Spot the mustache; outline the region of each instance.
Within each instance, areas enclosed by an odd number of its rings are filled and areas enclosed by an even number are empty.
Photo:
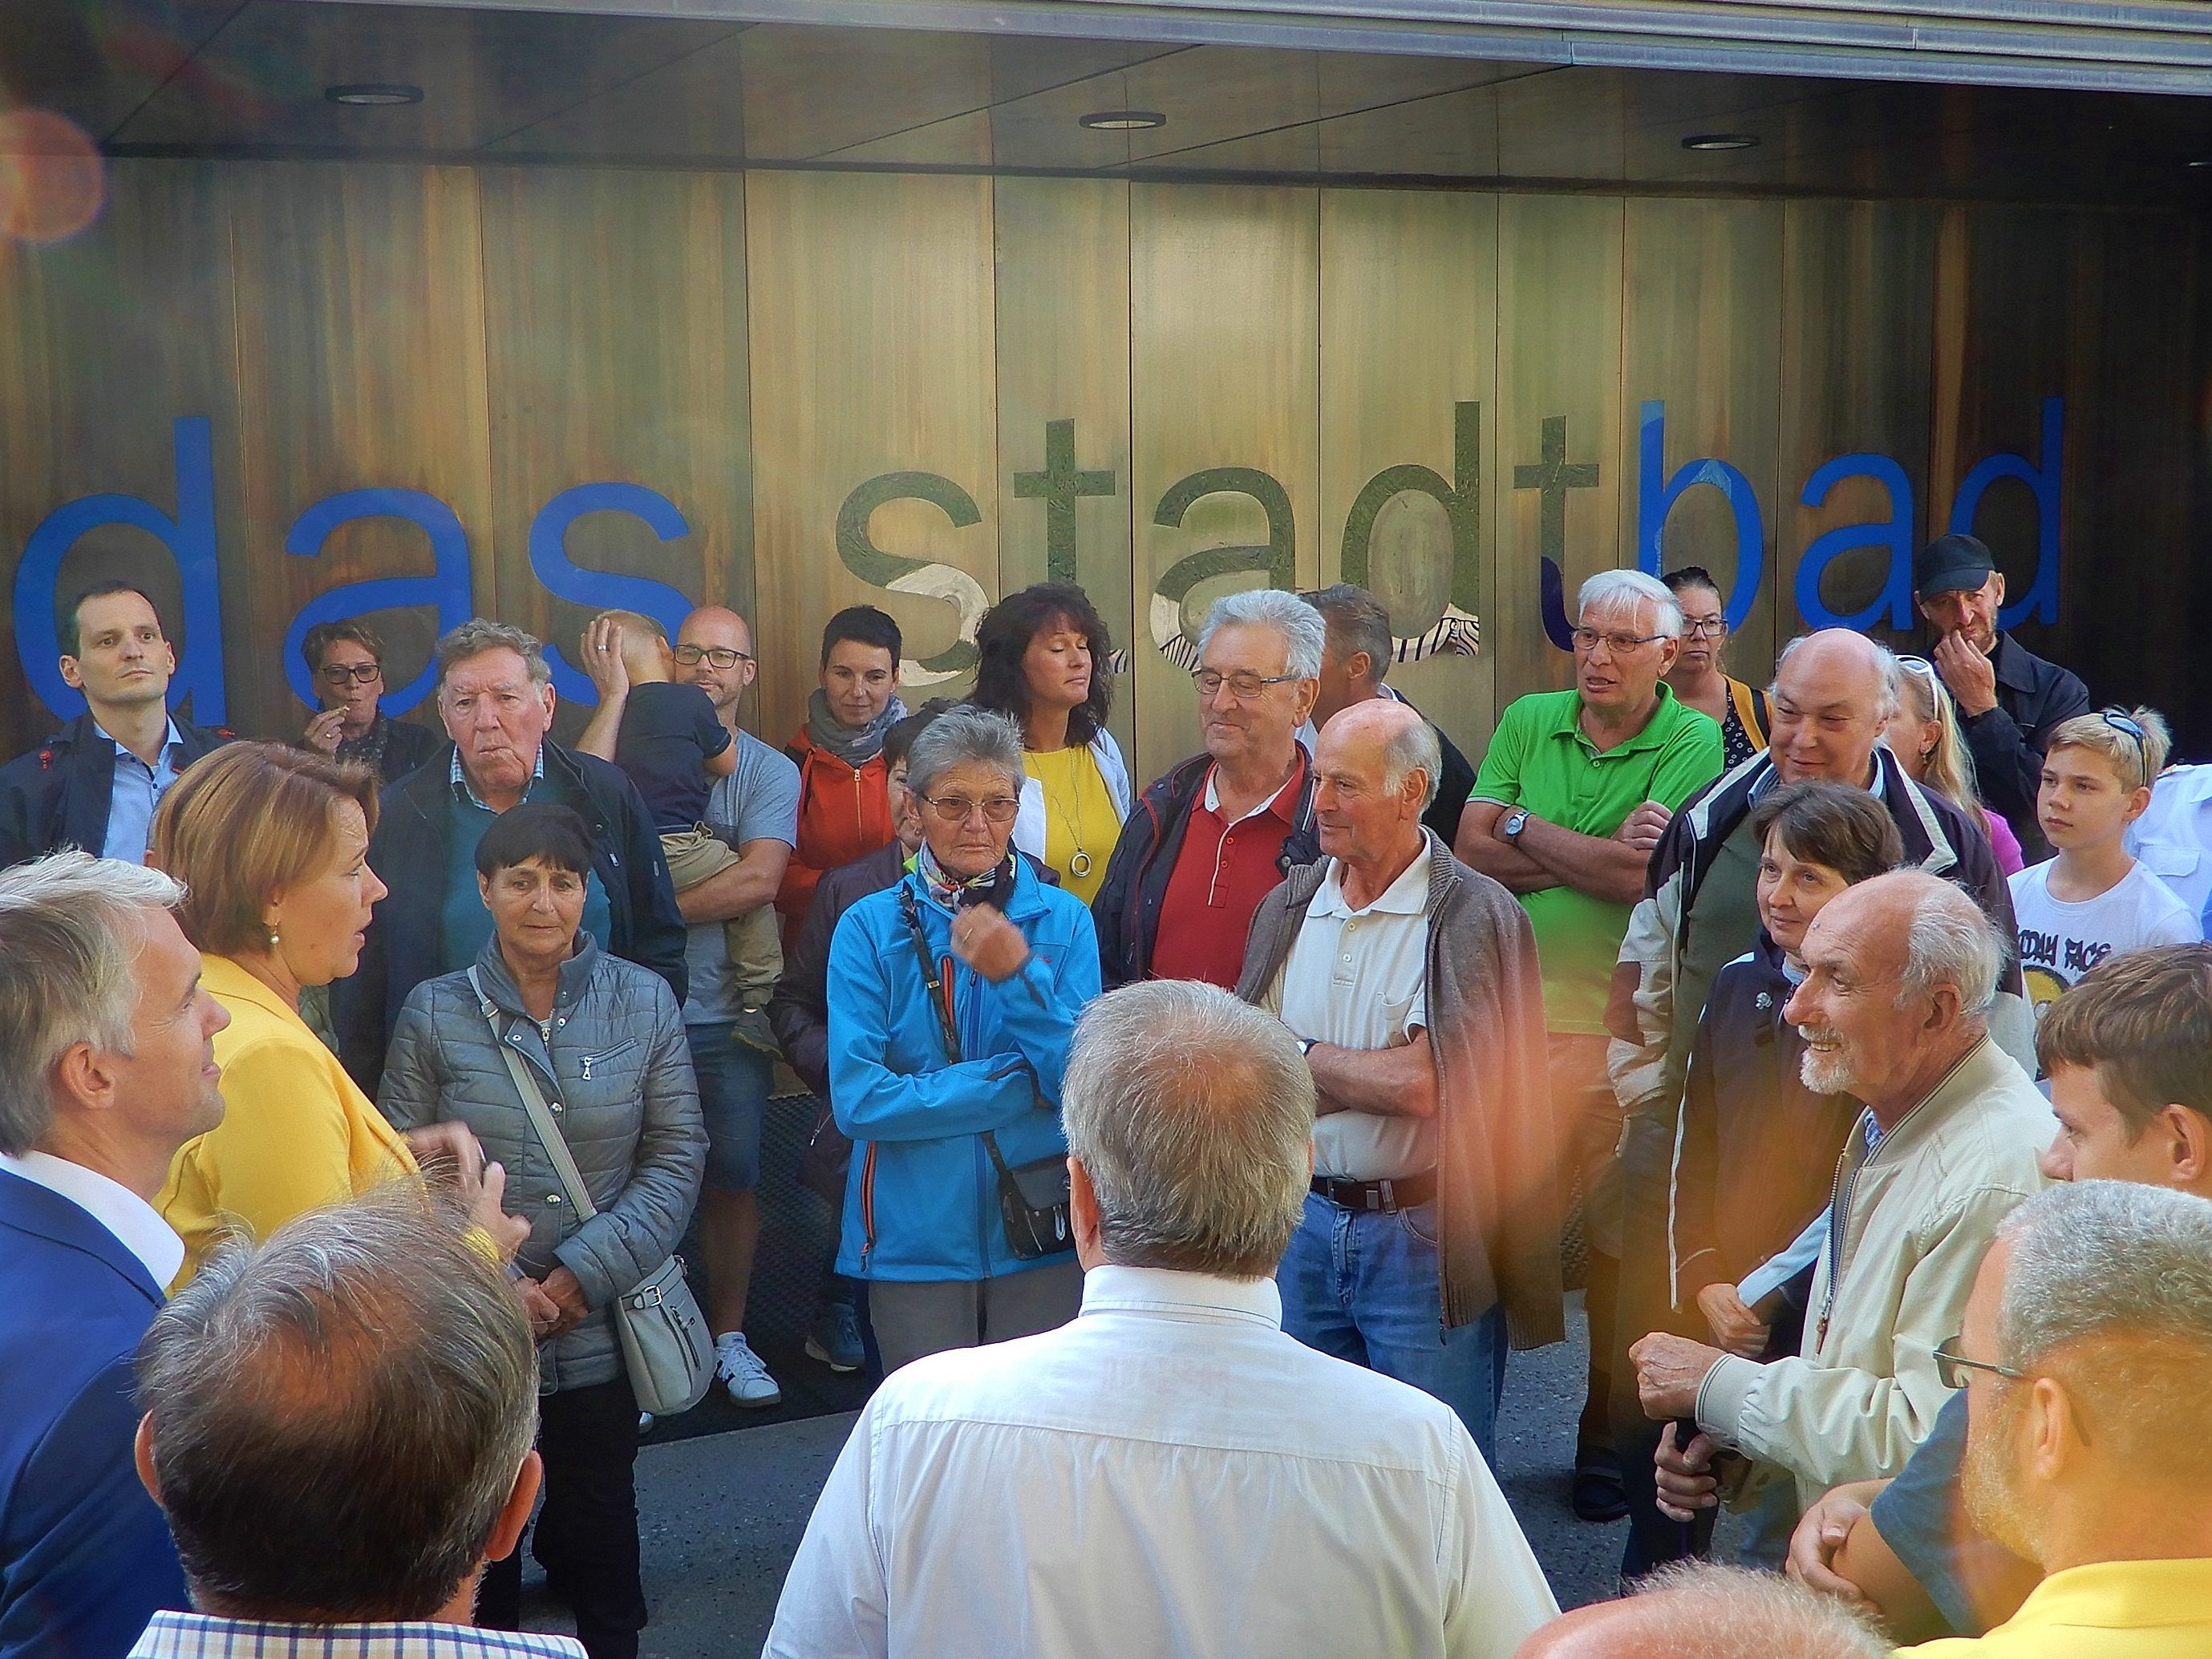
[[[1823,1044],[1840,1047],[1844,1041],[1840,1033],[1831,1028],[1805,1025],[1796,1027],[1800,1037],[1808,1044]]]

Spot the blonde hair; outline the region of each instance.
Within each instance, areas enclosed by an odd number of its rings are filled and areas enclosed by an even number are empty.
[[[664,624],[640,612],[618,609],[602,611],[592,620],[615,623],[621,641],[621,653],[626,668],[634,673],[644,668],[658,673],[665,670],[664,654],[669,644]]]
[[[1914,718],[1938,727],[1937,739],[1925,760],[1921,782],[1972,816],[1983,811],[1971,751],[1966,742],[1949,696],[1941,690],[1933,666],[1923,658],[1900,656],[1895,659],[1899,671],[1894,677],[1899,705]]]
[[[186,892],[178,908],[178,921],[191,945],[203,951],[226,956],[264,950],[268,938],[263,908],[276,895],[316,873],[332,857],[338,804],[349,799],[361,807],[366,829],[373,833],[377,819],[379,779],[370,769],[273,743],[234,743],[219,749],[190,767],[164,795],[153,819],[148,862],[182,884]]]
[[[2112,761],[2124,786],[2130,789],[2151,786],[2161,771],[2171,746],[2170,729],[2160,714],[2143,706],[2127,710],[2116,706],[2066,720],[2055,730],[2046,745],[2046,754],[2070,746],[2091,750]],[[2112,723],[2114,720],[2126,720],[2140,729],[2141,737]]]

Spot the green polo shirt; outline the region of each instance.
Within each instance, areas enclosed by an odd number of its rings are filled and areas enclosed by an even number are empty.
[[[1680,703],[1662,681],[1657,705],[1643,731],[1613,749],[1599,752],[1578,727],[1583,700],[1577,690],[1528,695],[1514,702],[1502,715],[1469,799],[1522,808],[1553,824],[1593,837],[1608,837],[1647,799],[1675,809],[1723,771],[1723,742],[1718,722]],[[1610,981],[1632,908],[1562,886],[1518,896],[1529,917],[1540,954],[1547,1026],[1553,1032],[1602,1036]]]

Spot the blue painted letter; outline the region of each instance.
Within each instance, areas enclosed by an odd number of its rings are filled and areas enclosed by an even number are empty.
[[[1725,608],[1726,619],[1731,629],[1741,625],[1756,599],[1763,572],[1765,550],[1762,521],[1753,487],[1742,471],[1726,461],[1708,458],[1689,461],[1661,486],[1664,469],[1664,404],[1659,399],[1641,404],[1637,546],[1639,568],[1654,576],[1662,574],[1662,532],[1674,502],[1690,488],[1702,484],[1717,488],[1729,503],[1736,527],[1735,568]]]
[[[318,595],[293,618],[282,648],[283,666],[290,687],[312,708],[318,698],[300,653],[301,641],[312,626],[386,609],[426,605],[435,606],[440,634],[469,618],[472,613],[470,558],[465,532],[452,508],[431,495],[409,489],[370,488],[335,494],[302,512],[283,543],[288,554],[316,557],[331,533],[342,524],[362,519],[391,517],[414,522],[424,531],[433,551],[433,573],[429,575],[374,580],[338,586]],[[379,707],[390,716],[404,714],[428,696],[436,682],[434,662],[406,686],[384,695]]]
[[[576,520],[593,512],[623,512],[642,520],[664,543],[689,533],[689,526],[677,507],[658,491],[628,483],[605,482],[577,485],[556,495],[537,514],[528,532],[527,547],[532,570],[544,587],[556,596],[592,610],[628,609],[660,620],[672,641],[693,605],[678,589],[647,579],[584,569],[569,561],[564,548],[565,533]],[[545,652],[560,697],[587,705],[597,704],[598,696],[588,678],[570,666],[558,647],[548,642]]]
[[[1911,485],[1902,467],[1893,459],[1873,453],[1838,457],[1824,464],[1808,479],[1801,496],[1803,505],[1819,507],[1843,477],[1864,475],[1880,481],[1889,492],[1893,514],[1887,522],[1843,526],[1824,532],[1805,549],[1796,571],[1795,593],[1798,611],[1810,629],[1840,628],[1859,630],[1875,624],[1887,609],[1891,628],[1905,629],[1912,623],[1911,567],[1914,508]],[[1848,617],[1829,611],[1820,594],[1821,578],[1829,566],[1843,553],[1863,547],[1887,547],[1891,557],[1882,592],[1871,606]]]
[[[2021,456],[2007,452],[1988,457],[1973,468],[1959,486],[1947,527],[1952,533],[1972,534],[1980,501],[1990,485],[2000,478],[2013,477],[2026,483],[2035,495],[2038,509],[2037,560],[2035,575],[2024,592],[2000,609],[1999,625],[2008,629],[2025,620],[2054,623],[2058,616],[2063,417],[2063,399],[2054,397],[2042,400],[2039,468]]]

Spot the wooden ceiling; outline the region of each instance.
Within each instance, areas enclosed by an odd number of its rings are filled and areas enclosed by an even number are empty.
[[[411,157],[708,167],[748,165],[988,169],[1173,176],[1416,180],[1459,184],[2175,204],[2211,200],[2212,147],[2212,99],[1296,50],[461,8],[273,0],[9,0],[10,26],[0,37],[0,78],[11,102],[59,111],[114,154]],[[347,82],[397,82],[422,88],[419,104],[364,108],[329,102],[326,88]],[[1079,125],[1084,114],[1122,108],[1158,112],[1165,124],[1146,131],[1097,131]],[[1714,131],[1755,135],[1755,149],[1700,154],[1682,148],[1685,137]]]

